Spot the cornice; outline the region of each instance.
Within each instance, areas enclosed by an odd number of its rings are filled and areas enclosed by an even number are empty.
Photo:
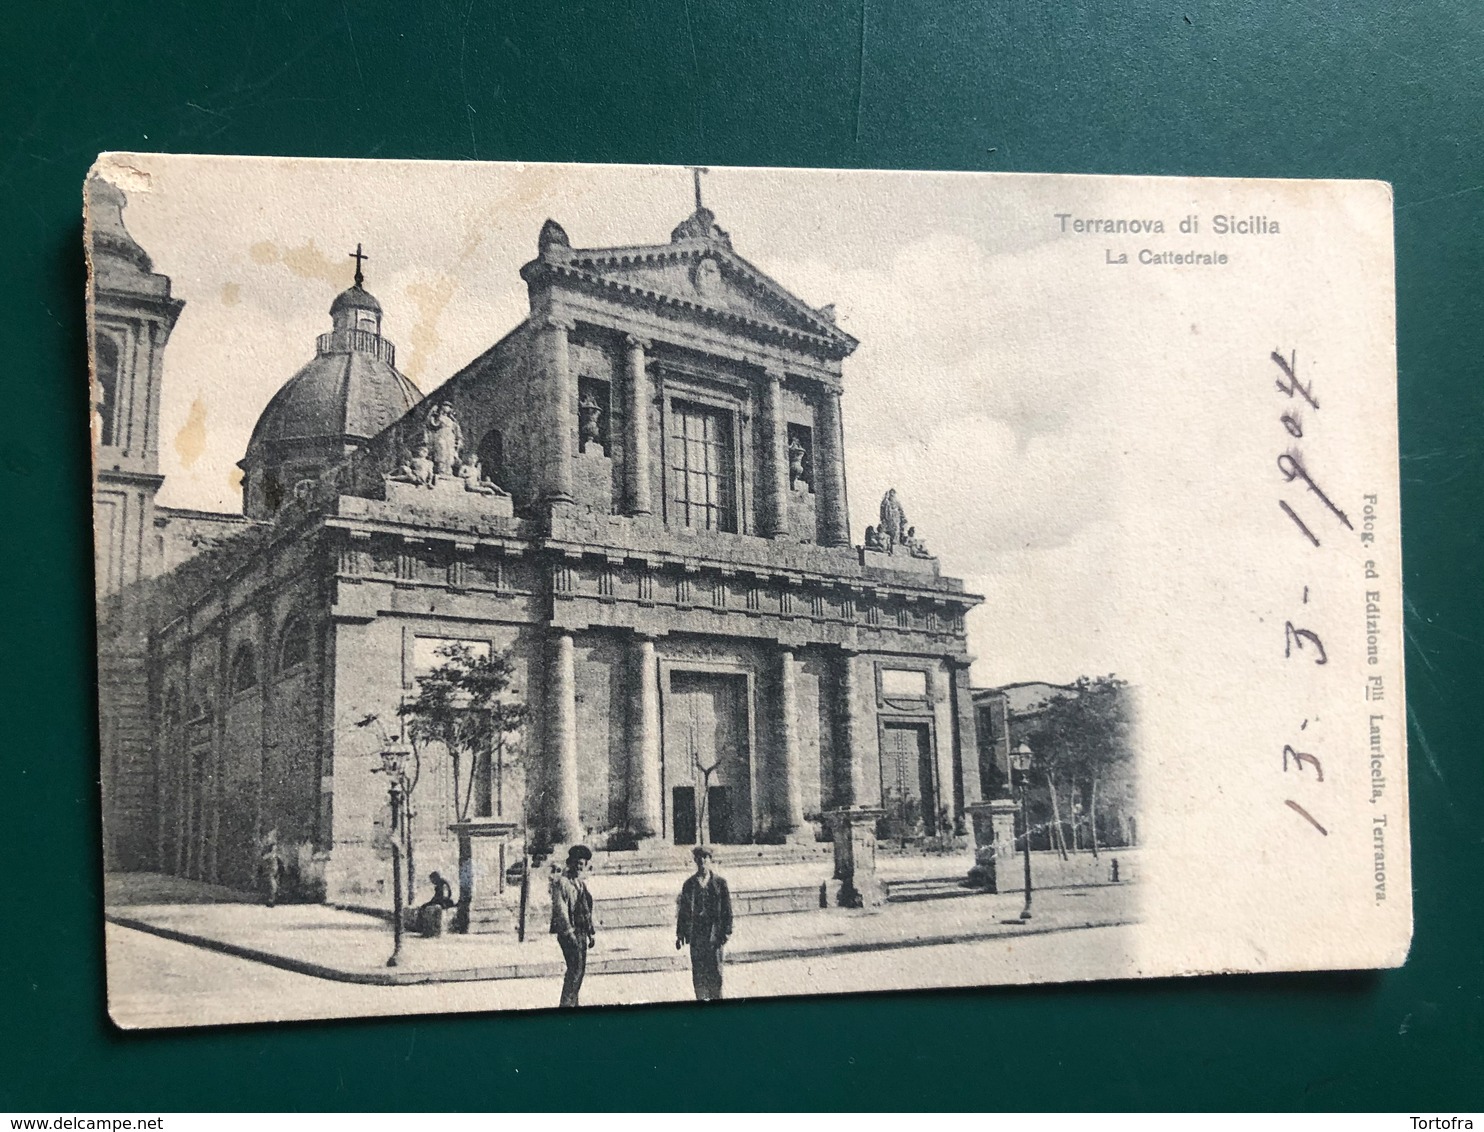
[[[758,336],[805,344],[833,359],[841,359],[853,352],[859,343],[854,337],[837,328],[811,308],[768,279],[766,275],[732,251],[708,241],[686,241],[678,244],[656,247],[575,250],[560,259],[543,257],[524,266],[520,272],[529,285],[552,279],[570,281],[656,305],[670,307],[736,327]],[[786,305],[818,330],[814,332],[734,312],[690,298],[612,278],[596,268],[603,264],[615,267],[696,260],[710,255],[728,264],[739,282]]]

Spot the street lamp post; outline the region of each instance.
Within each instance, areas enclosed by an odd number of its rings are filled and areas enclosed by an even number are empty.
[[[1011,767],[1018,776],[1018,789],[1024,841],[1023,846],[1025,903],[1019,918],[1024,921],[1032,918],[1032,885],[1030,841],[1031,835],[1027,797],[1027,787],[1033,752],[1024,740],[1012,753]]]
[[[390,841],[392,854],[394,947],[386,965],[393,968],[399,965],[404,931],[404,901],[402,871],[402,839],[404,835],[403,813],[407,790],[405,771],[408,751],[400,747],[388,747],[380,753],[381,765],[372,772],[387,774],[390,811]]]

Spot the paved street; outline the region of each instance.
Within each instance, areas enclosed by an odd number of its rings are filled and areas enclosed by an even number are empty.
[[[387,987],[331,982],[110,924],[106,928],[111,1016],[121,1025],[129,1028],[167,1025],[299,1020],[348,1016],[546,1008],[556,1003],[559,979],[527,979]],[[1114,977],[1137,974],[1130,927],[1096,927],[947,945],[738,964],[727,969],[727,992],[730,997],[854,992],[912,985],[926,987]],[[585,1006],[690,1000],[690,976],[682,970],[640,974],[590,975],[582,993]]]

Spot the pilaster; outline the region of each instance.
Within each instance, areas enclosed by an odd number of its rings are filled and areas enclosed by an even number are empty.
[[[948,662],[950,673],[950,695],[954,721],[955,748],[954,753],[955,786],[954,793],[955,818],[963,823],[965,813],[982,799],[978,754],[977,725],[970,681],[970,658],[951,658]]]
[[[646,352],[650,345],[647,340],[631,335],[626,337],[627,409],[626,477],[628,506],[631,515],[648,515],[652,513],[651,486],[652,469],[650,450],[650,407],[652,398],[646,363]]]
[[[570,366],[569,333],[574,327],[572,321],[552,316],[544,325],[545,350],[547,426],[546,502],[553,505],[567,505],[573,502],[572,440],[573,428],[571,418],[576,401]]]
[[[856,657],[853,652],[841,650],[838,662],[839,714],[841,745],[845,763],[840,803],[842,808],[865,805],[864,770],[861,747],[862,737],[862,724],[858,717],[858,680]]]

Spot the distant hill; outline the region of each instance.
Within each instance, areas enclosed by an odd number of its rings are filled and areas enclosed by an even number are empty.
[[[1039,681],[1014,683],[997,688],[975,689],[973,694],[976,701],[996,693],[1003,693],[1006,698],[1009,714],[1014,717],[1041,711],[1054,695],[1065,693],[1075,694],[1075,688]]]

